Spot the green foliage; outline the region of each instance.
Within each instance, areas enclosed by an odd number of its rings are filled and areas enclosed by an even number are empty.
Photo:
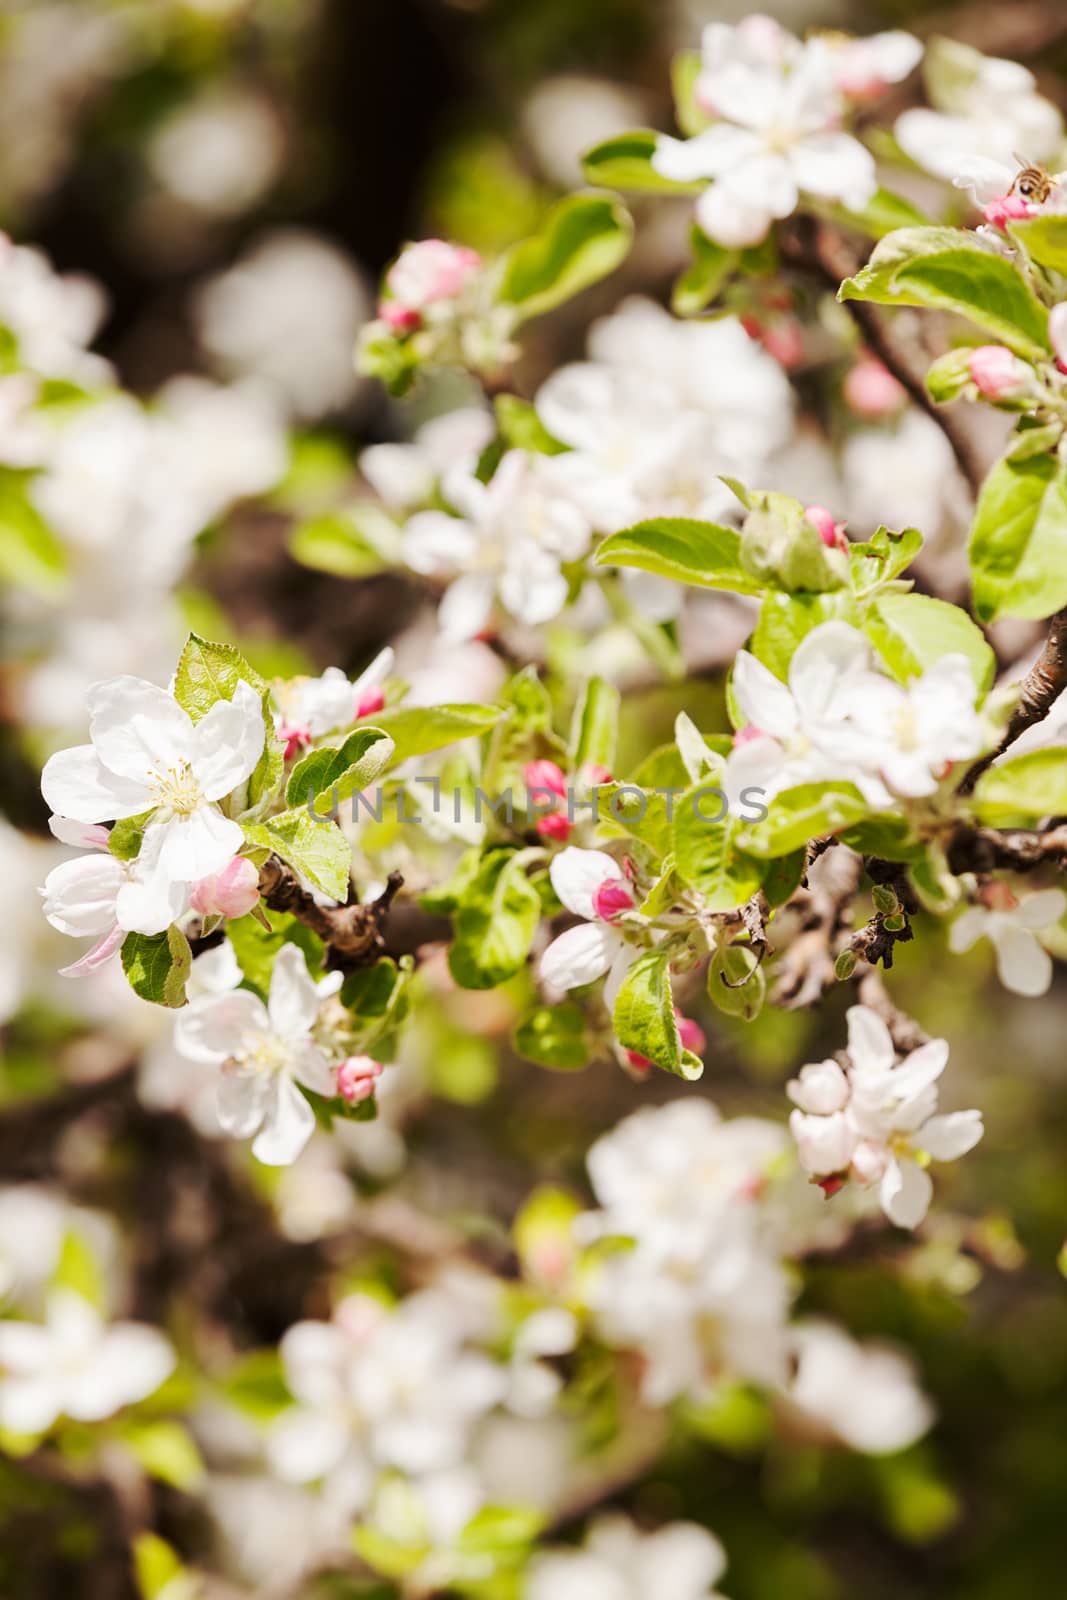
[[[323,942],[315,933],[292,915],[271,910],[269,930],[258,917],[252,914],[227,922],[226,933],[233,947],[238,964],[245,979],[265,997],[269,994],[270,979],[276,957],[284,944],[294,944],[301,949],[313,976],[321,975],[324,949]]]
[[[48,595],[62,589],[67,578],[67,557],[63,545],[37,511],[27,493],[29,474],[9,467],[0,467],[0,582]]]
[[[302,807],[285,811],[264,822],[244,826],[245,837],[252,846],[265,848],[274,853],[331,899],[343,902],[347,897],[351,864],[351,848],[343,832],[330,821],[315,822]]]
[[[610,770],[614,767],[619,712],[621,697],[617,687],[601,677],[592,677],[583,687],[575,707],[568,746],[571,770],[576,773],[585,765],[600,765]]]
[[[1067,277],[1067,216],[1054,212],[1027,219],[1016,220],[1010,224],[1011,234],[1023,247],[1030,259],[1040,266]]]
[[[632,567],[685,583],[716,589],[727,589],[744,594],[759,594],[765,586],[741,564],[741,537],[737,530],[716,524],[683,518],[659,518],[640,523],[611,535],[600,544],[596,556],[597,564]]]
[[[796,649],[810,631],[829,620],[840,620],[854,625],[859,622],[859,610],[852,596],[844,590],[818,594],[789,594],[775,590],[765,595],[749,647],[752,653],[779,678],[785,681]]]
[[[553,1006],[539,1006],[518,1023],[514,1035],[514,1045],[519,1054],[540,1065],[560,1071],[579,1070],[588,1064],[592,1049],[587,1033],[585,1016],[580,1006],[572,1002]]]
[[[1061,748],[1047,748],[1008,758],[988,769],[978,779],[973,798],[974,811],[982,821],[995,824],[1009,823],[1016,818],[1034,819],[1067,814],[1067,751]]]
[[[499,301],[515,307],[522,321],[549,311],[614,271],[629,251],[634,227],[627,211],[612,196],[585,192],[564,198],[550,210],[537,234],[517,245],[505,256],[498,291]]]
[[[672,290],[671,307],[679,316],[691,316],[701,311],[713,301],[741,263],[742,253],[723,246],[709,239],[698,226],[693,225],[690,235],[692,260],[690,265],[677,280]]]
[[[536,454],[555,455],[566,452],[568,448],[549,433],[542,423],[534,406],[517,396],[505,393],[496,396],[494,404],[500,436],[507,447],[523,449]]]
[[[1067,469],[1058,456],[1040,454],[1017,461],[1005,456],[990,472],[981,491],[970,536],[969,556],[972,574],[974,607],[979,619],[990,622],[1005,616],[1043,619],[1067,604]]]
[[[868,807],[858,789],[849,782],[820,782],[800,785],[781,791],[769,804],[769,814],[767,818],[742,830],[738,840],[739,846],[750,854],[766,859],[789,855],[812,840],[828,833],[835,833],[860,821],[867,813]]]
[[[703,1064],[697,1056],[681,1047],[671,985],[669,957],[663,952],[652,950],[637,957],[630,967],[617,995],[613,1013],[614,1032],[621,1046],[636,1053],[661,1068],[691,1081],[703,1075]]]
[[[974,234],[946,227],[908,227],[892,232],[879,242],[863,270],[842,284],[837,298],[863,300],[890,306],[917,306],[960,314],[1026,359],[1048,359],[1047,312],[1014,262],[988,249]]]
[[[735,909],[745,903],[759,888],[762,874],[759,862],[738,852],[736,841],[740,825],[734,815],[718,816],[727,803],[713,782],[696,784],[677,800],[674,818],[673,845],[676,870],[682,881],[699,890],[709,911],[722,912]]]
[[[709,997],[718,1010],[747,1022],[754,1021],[761,1011],[766,996],[766,979],[757,955],[746,945],[732,944],[717,950],[709,963],[707,988]]]
[[[268,687],[235,646],[206,640],[191,632],[182,650],[175,675],[174,694],[177,701],[195,722],[200,720],[218,700],[231,700],[238,683],[242,680],[261,692]]]
[[[463,739],[480,736],[494,727],[500,720],[503,713],[500,707],[461,703],[419,707],[396,707],[375,714],[375,728],[389,737],[393,745],[386,768],[393,768],[415,757],[431,753]]]
[[[996,669],[995,653],[970,617],[958,607],[934,597],[912,593],[885,593],[873,602],[864,622],[864,629],[881,656],[889,672],[901,683],[923,673],[947,653],[962,653],[970,663],[979,692],[984,693],[991,687]]]
[[[386,513],[370,503],[323,513],[297,525],[290,537],[290,555],[303,565],[338,577],[355,579],[372,575],[396,564],[399,557],[399,538],[396,525]]]
[[[493,988],[515,974],[525,962],[540,919],[541,900],[526,871],[534,852],[498,849],[489,852],[469,885],[455,917],[455,938],[449,952],[449,967],[455,980],[463,988],[482,989]]]
[[[361,725],[348,735],[338,748],[326,747],[310,752],[291,771],[286,790],[286,802],[293,807],[305,806],[320,795],[328,795],[333,803],[339,804],[372,783],[383,774],[394,756],[395,746],[390,736],[377,725]]]
[[[185,988],[192,962],[190,946],[184,934],[174,925],[157,935],[128,934],[122,944],[121,959],[124,972],[132,988],[142,999],[175,1009],[185,1004]]]
[[[675,182],[659,174],[651,164],[660,135],[653,130],[639,129],[616,136],[594,147],[583,158],[583,169],[590,182],[599,186],[634,192],[648,192],[682,194],[698,194],[707,186],[705,182],[687,184]]]

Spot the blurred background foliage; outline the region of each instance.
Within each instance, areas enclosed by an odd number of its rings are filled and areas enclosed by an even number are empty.
[[[113,303],[100,346],[128,385],[145,393],[197,361],[188,294],[203,277],[228,267],[265,228],[306,226],[338,245],[372,283],[404,238],[439,232],[492,252],[531,229],[547,200],[575,179],[574,152],[616,126],[669,124],[669,55],[708,19],[735,20],[747,7],[694,0],[23,0],[8,0],[0,13],[0,224],[48,251],[60,270],[88,271],[106,285]],[[942,1185],[942,1205],[919,1245],[878,1229],[810,1268],[803,1305],[837,1314],[854,1333],[896,1338],[913,1351],[941,1418],[929,1438],[901,1456],[875,1461],[794,1441],[769,1442],[761,1406],[743,1393],[680,1434],[662,1464],[618,1502],[654,1522],[686,1515],[714,1527],[729,1553],[732,1600],[900,1600],[1002,1600],[1062,1594],[1067,1463],[1067,1298],[1058,1264],[1067,1212],[1067,1001],[1062,970],[1045,1000],[1021,1001],[998,988],[988,945],[950,959],[933,924],[901,951],[890,982],[926,1029],[951,1040],[954,1094],[985,1109],[986,1140]],[[461,1218],[488,1212],[504,1228],[535,1182],[558,1181],[586,1193],[582,1159],[593,1137],[644,1101],[700,1091],[729,1111],[781,1112],[781,1083],[797,1062],[830,1053],[844,1038],[841,1005],[811,1014],[766,1012],[756,1030],[690,1004],[709,1033],[708,1071],[698,1090],[662,1079],[639,1086],[604,1064],[577,1076],[545,1074],[513,1057],[505,1042],[524,995],[448,996],[427,981],[418,1042],[431,1096],[413,1121],[407,1191],[413,1202]],[[231,1256],[271,1229],[262,1170],[233,1179],[203,1169],[203,1152],[177,1119],[132,1113],[119,1088],[130,1053],[43,1006],[26,1012],[7,1030],[0,1149],[7,1180],[66,1176],[80,1199],[112,1204],[131,1228],[143,1296],[179,1287],[188,1268],[162,1231],[169,1184],[214,1189]],[[363,662],[410,602],[392,578],[347,585],[295,566],[268,516],[203,549],[189,609],[273,670]],[[126,1595],[131,1581],[106,1516],[87,1490],[42,1481],[11,1462],[0,1465],[0,1591],[21,1597]],[[860,5],[768,5],[787,26],[915,27],[1023,58],[1060,105],[1067,97],[1067,9],[1057,0],[933,8],[910,0]],[[229,1265],[226,1310],[248,1348],[276,1339],[330,1263],[328,1249],[274,1237],[253,1259],[277,1267],[255,1290],[250,1260]],[[251,106],[259,177],[191,196],[176,186],[165,135],[193,106]],[[626,698],[621,762],[668,739],[676,710],[714,727],[719,689],[691,683]],[[352,446],[403,433],[427,396],[397,405],[363,389],[318,431]],[[615,281],[528,336],[524,364],[533,374],[580,350],[586,322],[619,291]],[[63,1153],[48,1126],[49,1095],[62,1092],[94,1103],[92,1136]],[[22,824],[43,822],[8,731],[4,807]],[[625,268],[626,285],[659,293],[672,267],[646,245]],[[162,1528],[195,1561],[196,1522],[176,1492],[163,1504]],[[209,135],[206,168],[217,176],[229,156]]]

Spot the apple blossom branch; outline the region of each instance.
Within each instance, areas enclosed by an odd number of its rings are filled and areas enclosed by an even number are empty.
[[[960,471],[975,497],[985,476],[985,464],[970,435],[951,414],[932,400],[924,380],[930,358],[918,340],[909,336],[907,323],[898,318],[886,319],[873,304],[848,299],[843,306],[872,352],[876,355],[917,406],[937,423],[951,448]],[[790,246],[786,235],[787,251],[800,266],[814,267],[836,294],[842,282],[853,275],[863,266],[863,258],[831,225],[815,222],[806,241]]]
[[[368,904],[322,905],[301,884],[295,872],[276,856],[271,855],[260,869],[259,888],[264,902],[272,909],[293,916],[322,938],[327,947],[326,966],[332,970],[346,971],[372,965],[387,952],[384,926],[395,898],[403,884],[403,876],[397,872],[391,872],[380,895]]]

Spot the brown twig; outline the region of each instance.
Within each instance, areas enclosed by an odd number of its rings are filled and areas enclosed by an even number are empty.
[[[271,855],[260,869],[259,887],[263,899],[270,908],[295,917],[322,938],[327,947],[326,964],[329,969],[347,971],[371,965],[387,952],[384,926],[394,900],[403,884],[402,874],[391,872],[381,894],[371,903],[337,906],[321,905],[300,883],[296,873],[277,856]]]
[[[1020,684],[1018,699],[1000,743],[994,751],[983,757],[970,768],[960,787],[960,793],[970,793],[983,771],[1027,730],[1045,717],[1056,699],[1067,687],[1067,607],[1051,617],[1047,638],[1040,654]]]
[[[1041,830],[1007,830],[961,825],[950,840],[947,850],[947,859],[951,871],[957,874],[965,872],[987,873],[999,868],[1025,872],[1043,865],[1054,865],[1062,869],[1067,867],[1067,825],[1060,825]]]

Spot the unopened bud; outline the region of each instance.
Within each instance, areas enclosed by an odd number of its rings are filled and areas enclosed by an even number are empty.
[[[983,206],[983,218],[986,223],[1002,231],[1006,231],[1007,224],[1011,221],[1025,218],[1034,215],[1033,209],[1022,196],[1009,193],[995,198]]]
[[[371,685],[360,692],[356,700],[354,715],[356,720],[377,713],[385,707],[385,697],[384,692],[380,685]]]
[[[366,1055],[347,1057],[337,1069],[337,1092],[350,1104],[357,1104],[369,1098],[373,1094],[376,1082],[384,1070],[382,1063]]]
[[[608,878],[600,885],[593,896],[593,906],[597,917],[605,921],[612,921],[624,912],[633,908],[634,900],[626,886],[620,880]]]
[[[815,527],[823,544],[828,548],[848,550],[848,542],[843,533],[843,525],[837,524],[830,509],[820,505],[812,505],[805,508],[804,514],[807,521]]]
[[[847,948],[836,957],[834,970],[837,981],[847,981],[852,975],[857,964],[857,957],[853,949]]]
[[[456,298],[482,266],[481,257],[473,250],[438,239],[428,239],[406,246],[385,277],[393,302],[409,312],[418,312],[435,302]]]
[[[857,414],[865,418],[876,420],[891,414],[900,408],[906,399],[906,391],[880,360],[870,355],[864,355],[852,367],[844,380],[843,395],[846,402]]]
[[[1006,347],[1001,345],[985,345],[971,350],[968,365],[971,378],[982,396],[994,402],[1021,398],[1032,388],[1032,370]]]
[[[202,917],[219,915],[231,918],[239,918],[250,912],[259,900],[258,869],[247,857],[235,856],[221,872],[202,878],[191,886],[189,899],[192,907]]]
[[[566,777],[559,765],[551,760],[543,759],[529,762],[524,769],[524,779],[529,790],[547,790],[561,797],[566,795]]]
[[[696,1021],[683,1015],[676,1010],[675,1014],[677,1023],[679,1038],[683,1048],[698,1056],[702,1054],[706,1047],[707,1042],[705,1033]]]
[[[559,810],[540,817],[536,823],[536,831],[541,837],[563,842],[568,839],[573,829],[573,824],[564,811]]]

